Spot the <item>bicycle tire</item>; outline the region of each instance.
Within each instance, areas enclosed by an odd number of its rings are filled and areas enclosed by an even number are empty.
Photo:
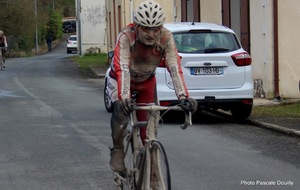
[[[110,99],[109,96],[107,88],[107,79],[105,80],[104,91],[104,104],[107,111],[107,112],[112,113],[113,111],[113,104]]]
[[[139,190],[140,189],[146,189],[167,190],[171,190],[171,178],[170,173],[169,164],[165,150],[163,146],[160,142],[156,141],[153,141],[150,149],[146,151],[146,157],[144,161],[144,164],[141,170],[142,172],[140,174],[137,186]]]
[[[130,173],[133,171],[134,171],[134,162],[133,157],[134,159],[133,152],[133,146],[132,139],[129,132],[124,139],[124,145],[125,143],[124,152],[124,159],[125,167],[126,167],[124,171],[120,172],[114,174],[114,182],[116,190],[135,190],[135,184],[134,177],[134,173]]]
[[[140,148],[137,155],[136,156],[136,152],[134,150],[133,140],[131,134],[130,135],[126,137],[124,141],[125,141],[124,144],[126,144],[125,149],[125,155],[124,160],[126,169],[124,173],[123,172],[123,176],[127,181],[125,182],[124,180],[122,183],[122,187],[127,190],[134,190],[138,189],[137,187],[138,177],[140,174],[140,165],[144,163],[143,158],[144,160],[144,153],[143,148]]]

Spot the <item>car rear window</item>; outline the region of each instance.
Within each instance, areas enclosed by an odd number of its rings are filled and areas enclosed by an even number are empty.
[[[77,41],[77,37],[73,36],[72,36],[68,39],[72,41]]]
[[[215,53],[228,52],[236,50],[240,48],[240,45],[235,35],[231,33],[221,32],[196,32],[192,31],[194,32],[174,33],[173,34],[174,38],[178,51],[182,53]]]

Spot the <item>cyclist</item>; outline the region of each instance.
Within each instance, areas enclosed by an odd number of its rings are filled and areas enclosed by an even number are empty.
[[[1,49],[2,53],[3,63],[3,68],[5,68],[5,53],[7,50],[7,46],[8,48],[7,43],[6,36],[5,36],[3,31],[1,29],[0,32],[0,47],[3,48],[3,47],[6,49]]]
[[[182,108],[187,111],[196,112],[198,104],[193,98],[190,98],[185,84],[180,64],[180,60],[173,37],[172,33],[163,26],[166,17],[164,11],[160,5],[153,1],[147,0],[139,5],[136,10],[134,16],[134,22],[125,27],[118,36],[115,48],[113,61],[111,65],[110,77],[108,79],[108,86],[113,102],[114,107],[111,119],[111,124],[113,147],[111,150],[111,156],[110,165],[113,171],[121,172],[125,169],[124,158],[124,148],[123,141],[128,121],[128,116],[132,110],[131,99],[131,91],[139,91],[137,102],[148,103],[156,102],[156,87],[155,68],[162,62],[164,62],[172,78],[174,85],[176,94],[182,104]],[[141,111],[137,111],[138,120],[147,120],[147,111]],[[145,139],[146,133],[146,128],[140,128],[141,140]],[[192,105],[192,110],[189,106],[184,106],[187,101]]]
[[[46,41],[48,49],[48,52],[52,51],[52,38],[50,34],[49,33],[46,37]]]

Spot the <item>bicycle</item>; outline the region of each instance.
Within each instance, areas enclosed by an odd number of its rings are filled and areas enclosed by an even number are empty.
[[[159,122],[159,111],[165,111],[165,113],[171,110],[181,111],[183,109],[178,105],[169,107],[167,106],[159,106],[154,103],[146,104],[141,103],[133,105],[133,111],[130,115],[131,127],[132,127],[131,132],[128,128],[125,140],[125,146],[124,150],[125,154],[125,171],[120,173],[114,172],[114,184],[118,190],[122,190],[126,189],[131,190],[171,190],[171,179],[167,155],[163,146],[157,138],[157,133]],[[149,112],[147,121],[137,121],[136,110],[146,110]],[[145,146],[141,143],[139,129],[146,125],[147,127],[147,136],[145,142]],[[191,112],[185,113],[185,122],[181,125],[181,129],[185,129],[192,124],[191,119]]]

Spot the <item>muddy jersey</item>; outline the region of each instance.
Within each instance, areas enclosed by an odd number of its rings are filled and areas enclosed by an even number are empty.
[[[0,47],[7,47],[6,37],[5,36],[1,36],[0,39]]]
[[[175,92],[178,97],[181,95],[188,96],[188,93],[185,84],[180,63],[180,58],[178,54],[174,40],[171,32],[165,28],[162,28],[160,36],[156,42],[154,46],[147,46],[140,42],[136,37],[135,24],[130,24],[122,30],[118,37],[115,49],[112,67],[111,72],[111,76],[117,80],[118,90],[118,96],[119,100],[131,97],[130,96],[130,87],[131,83],[141,83],[154,76],[156,67],[160,65],[162,61],[167,68],[172,78],[175,90]]]

